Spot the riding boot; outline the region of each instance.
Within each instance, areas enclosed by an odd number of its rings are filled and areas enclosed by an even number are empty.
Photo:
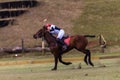
[[[68,46],[67,45],[64,41],[58,38],[57,37],[57,41],[61,43],[60,44],[64,45],[63,46],[63,49],[66,50]]]

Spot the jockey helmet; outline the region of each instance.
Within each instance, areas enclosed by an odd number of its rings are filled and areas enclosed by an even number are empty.
[[[44,26],[49,27],[51,26],[51,24],[47,24]]]

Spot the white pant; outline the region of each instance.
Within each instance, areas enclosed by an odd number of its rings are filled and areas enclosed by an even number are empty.
[[[58,34],[57,38],[62,39],[62,37],[63,37],[65,33],[63,29],[61,29]]]

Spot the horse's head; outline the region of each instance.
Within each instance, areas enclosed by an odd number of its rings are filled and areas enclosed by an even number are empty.
[[[38,32],[33,35],[33,38],[37,39],[38,38],[44,37],[45,33],[47,30],[45,26],[43,26],[43,28],[38,31]]]

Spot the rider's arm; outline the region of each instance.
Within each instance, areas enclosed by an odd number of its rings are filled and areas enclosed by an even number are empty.
[[[60,30],[60,28],[56,27],[58,26],[52,25],[51,26],[51,30]]]
[[[50,31],[54,31],[55,29],[55,25],[51,25],[50,30]]]

